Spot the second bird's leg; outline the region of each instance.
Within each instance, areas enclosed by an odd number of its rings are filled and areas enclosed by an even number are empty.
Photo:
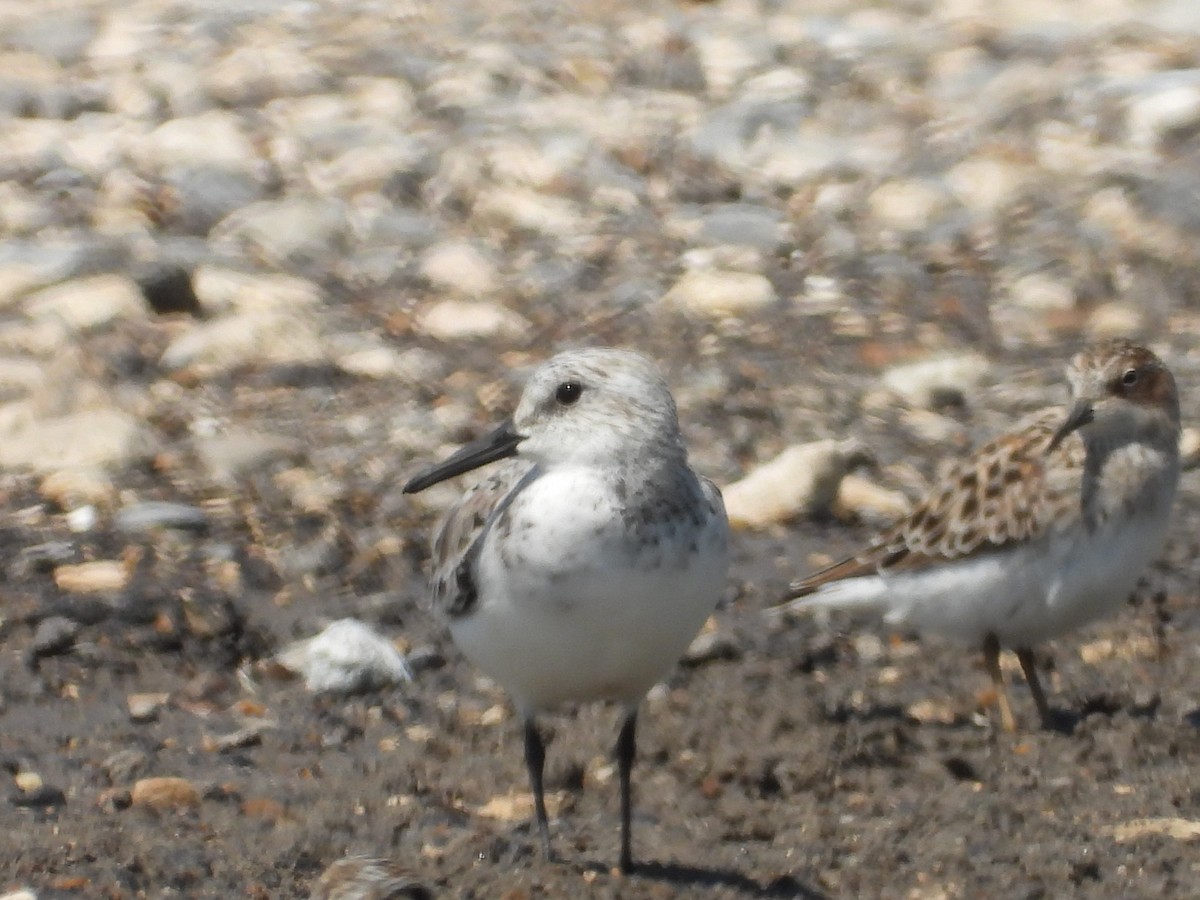
[[[536,815],[545,857],[549,861],[554,861],[554,854],[551,846],[548,819],[545,803],[543,781],[545,757],[545,749],[541,735],[532,716],[527,716],[524,720],[524,745],[525,759],[533,794]]]
[[[1009,702],[999,662],[1000,647],[999,642],[994,634],[989,634],[984,638],[983,647],[984,661],[995,690],[1003,729],[1007,732],[1011,733],[1016,731],[1016,723]]]
[[[628,713],[622,724],[615,748],[615,754],[619,772],[621,811],[621,835],[620,868],[622,872],[629,873],[633,869],[631,832],[632,802],[631,774],[636,751],[636,728],[637,712],[636,708]]]
[[[1050,710],[1037,673],[1034,652],[1028,648],[1022,648],[1015,651],[1039,714],[1043,727],[1049,727],[1051,723],[1051,717]]]

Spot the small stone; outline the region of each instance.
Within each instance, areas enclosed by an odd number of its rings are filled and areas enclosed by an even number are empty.
[[[164,528],[202,533],[208,529],[208,520],[204,511],[198,507],[177,503],[161,501],[145,501],[127,506],[118,511],[114,520],[115,527],[119,530],[131,533],[142,533]]]
[[[958,721],[959,717],[952,706],[945,702],[926,699],[912,703],[905,710],[906,717],[922,724],[930,724],[953,725]]]
[[[789,448],[770,461],[755,468],[739,481],[724,488],[723,492],[729,523],[735,528],[761,528],[802,515],[812,515],[828,512],[837,496],[840,483],[850,468],[864,459],[864,452],[860,445],[851,441],[823,440]]]
[[[836,505],[838,509],[870,523],[884,525],[897,521],[909,511],[910,503],[903,493],[887,489],[861,476],[851,473],[843,477],[838,487]]]
[[[1095,341],[1121,337],[1134,337],[1145,333],[1147,323],[1144,310],[1137,305],[1120,302],[1111,302],[1100,305],[1091,311],[1085,325],[1085,332],[1090,340]]]
[[[1179,443],[1182,465],[1185,470],[1195,468],[1200,465],[1200,429],[1192,427],[1186,427],[1182,431]]]
[[[188,779],[177,777],[153,777],[142,779],[135,783],[131,792],[132,805],[149,808],[159,812],[194,807],[199,805],[201,797],[199,790]]]
[[[287,669],[303,676],[308,690],[317,693],[354,693],[373,690],[412,679],[412,674],[403,657],[391,643],[360,621],[348,618],[336,621],[314,637],[295,642],[276,656],[276,660]]]
[[[766,277],[760,274],[731,271],[712,271],[698,270],[686,273],[662,298],[663,303],[694,315],[717,318],[746,315],[776,303],[777,297],[774,287]]]
[[[1118,843],[1128,843],[1147,836],[1163,836],[1182,841],[1191,841],[1200,840],[1200,820],[1194,820],[1177,817],[1155,817],[1132,820],[1113,827],[1110,832]]]
[[[169,693],[141,693],[128,695],[127,703],[130,719],[136,722],[148,722],[157,718],[160,711],[170,699]]]
[[[209,739],[206,748],[219,753],[261,744],[263,734],[274,727],[274,723],[266,722],[255,722],[234,732]]]
[[[21,423],[18,427],[6,430],[0,438],[0,468],[30,469],[40,472],[53,472],[73,468],[93,470],[130,464],[137,459],[151,456],[157,443],[141,419],[118,409],[100,407],[64,416]]]
[[[947,405],[965,405],[969,393],[983,385],[990,378],[991,368],[986,359],[976,354],[965,354],[922,361],[894,368],[885,373],[882,378],[883,386],[906,400],[913,405],[922,408],[934,408]]]
[[[492,727],[500,724],[506,721],[509,717],[508,708],[502,704],[494,704],[482,713],[479,720],[479,725],[487,727]]]
[[[493,188],[482,193],[474,204],[474,211],[481,221],[493,220],[513,228],[534,232],[555,238],[561,238],[579,233],[583,228],[583,217],[577,205],[569,200],[540,193],[530,188],[505,186]]]
[[[74,533],[84,533],[94,528],[99,519],[99,514],[95,507],[89,504],[70,510],[65,516],[67,527]]]
[[[341,252],[349,235],[349,225],[345,205],[333,199],[297,195],[275,200],[262,200],[236,210],[211,230],[210,241],[217,245],[228,244],[239,252],[246,252],[270,266],[320,265]]]
[[[43,780],[39,774],[35,772],[25,770],[17,773],[13,779],[15,784],[22,792],[29,793],[39,790],[44,784]]]
[[[880,226],[905,232],[921,232],[925,230],[946,212],[952,202],[949,192],[941,185],[926,179],[909,179],[885,183],[875,190],[868,200],[870,214]]]
[[[496,796],[475,810],[478,816],[504,822],[515,822],[526,821],[532,818],[534,807],[532,794],[527,792],[515,792]],[[562,792],[548,792],[545,796],[547,812],[550,818],[556,818],[566,798]]]
[[[446,242],[430,248],[425,254],[421,263],[421,273],[433,286],[469,297],[478,298],[493,293],[497,288],[498,277],[495,265],[473,244],[462,242]]]
[[[196,116],[172,118],[138,141],[137,149],[152,168],[169,169],[175,166],[213,166],[253,174],[260,168],[261,163],[253,142],[245,133],[241,116],[231,111],[212,110]]]
[[[61,321],[75,332],[94,331],[118,319],[135,319],[144,317],[144,305],[141,292],[132,279],[117,275],[103,275],[75,280],[39,291],[26,299],[27,308],[32,316],[44,318],[52,317]]]
[[[55,569],[54,576],[55,583],[61,590],[73,593],[103,593],[120,591],[128,586],[130,575],[125,562],[114,560],[96,560],[75,565],[63,565]]]
[[[696,667],[717,661],[738,659],[741,655],[741,649],[734,637],[722,631],[705,629],[690,644],[680,661],[683,666]]]
[[[35,659],[62,654],[73,647],[76,639],[82,627],[76,622],[61,616],[51,616],[41,621],[34,634],[29,650],[31,657]]]
[[[200,303],[209,312],[237,310],[243,312],[278,310],[294,310],[319,306],[323,301],[323,292],[317,284],[305,279],[283,274],[253,274],[213,265],[202,265],[192,275],[192,282]]]
[[[245,366],[278,365],[315,365],[325,362],[326,355],[317,324],[310,315],[284,310],[266,310],[238,314],[196,323],[176,337],[163,352],[159,362],[168,370],[188,370],[199,376],[212,376]]]
[[[514,339],[528,332],[529,324],[522,316],[496,303],[484,301],[445,300],[435,305],[419,315],[416,323],[418,330],[426,335],[444,342],[502,337]]]
[[[1126,102],[1127,127],[1131,142],[1141,147],[1152,148],[1165,139],[1177,134],[1186,134],[1200,122],[1200,69],[1175,69],[1150,75],[1135,86]]]
[[[115,489],[111,479],[98,470],[76,468],[59,470],[46,475],[39,485],[39,491],[43,496],[61,508],[69,509],[87,504],[102,506],[107,506],[115,497]]]
[[[0,894],[0,900],[38,900],[38,896],[32,888],[26,888],[22,887]]]

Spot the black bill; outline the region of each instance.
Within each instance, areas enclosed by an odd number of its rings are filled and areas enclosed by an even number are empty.
[[[480,467],[489,463],[516,455],[518,444],[525,438],[516,432],[510,419],[488,434],[464,446],[444,461],[417,475],[408,481],[402,491],[407,494],[419,492],[437,483]]]
[[[1079,428],[1091,422],[1094,417],[1094,411],[1091,403],[1083,400],[1076,402],[1069,412],[1066,420],[1060,427],[1052,439],[1046,452],[1053,452],[1066,437]]]

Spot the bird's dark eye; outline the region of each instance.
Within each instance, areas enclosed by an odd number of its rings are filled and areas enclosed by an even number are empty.
[[[559,385],[556,391],[556,398],[559,403],[563,405],[571,405],[578,401],[583,391],[583,387],[579,381],[573,379],[564,382]]]
[[[1122,384],[1127,387],[1131,386],[1137,383],[1139,376],[1137,369],[1129,369],[1123,374],[1121,381]]]

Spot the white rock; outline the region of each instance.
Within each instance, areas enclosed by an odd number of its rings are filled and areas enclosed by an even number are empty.
[[[327,263],[330,256],[340,251],[350,232],[346,206],[340,202],[312,196],[297,195],[275,200],[262,200],[236,210],[215,226],[209,238],[217,248],[228,244],[235,252],[249,252],[261,261],[278,266],[309,263]]]
[[[482,297],[494,291],[498,281],[496,268],[493,262],[475,246],[467,242],[451,241],[432,246],[425,254],[421,263],[421,274],[434,286],[469,297]]]
[[[763,275],[743,272],[695,270],[686,273],[662,298],[662,302],[692,314],[717,318],[750,314],[777,301],[776,291],[770,281]]]
[[[513,339],[524,334],[529,326],[527,321],[517,313],[497,303],[480,301],[445,300],[419,314],[416,323],[417,330],[426,335],[445,342],[505,336]]]
[[[41,290],[27,297],[26,307],[31,316],[43,318],[56,318],[76,332],[85,332],[98,329],[118,319],[141,318],[146,316],[146,304],[136,284],[125,276],[112,274],[74,280]]]
[[[932,359],[896,367],[886,372],[882,378],[883,386],[915,406],[922,408],[938,406],[949,400],[965,400],[968,395],[987,381],[991,372],[991,366],[985,358],[977,354],[966,354]]]
[[[240,117],[233,112],[214,110],[199,115],[172,119],[159,126],[138,143],[137,148],[147,164],[160,167],[209,165],[253,173],[260,167],[259,155],[251,139],[245,132]]]
[[[45,473],[77,467],[93,469],[124,465],[153,454],[156,443],[140,419],[117,409],[92,409],[60,417],[11,423],[0,436],[0,468],[26,468]]]
[[[280,364],[296,364],[319,363],[327,357],[316,325],[305,316],[282,310],[271,311],[267,310],[190,324],[188,329],[168,345],[161,358],[163,367],[174,370],[189,368],[207,374],[225,371],[244,365],[265,363]]]
[[[412,674],[403,657],[391,643],[360,621],[349,618],[335,621],[318,635],[289,645],[276,658],[280,665],[304,677],[307,689],[317,693],[356,693],[412,680]]]
[[[908,179],[888,182],[873,191],[868,200],[868,206],[871,216],[882,227],[907,232],[924,231],[950,207],[951,196],[942,185],[926,179]]]
[[[1032,177],[1033,171],[1030,167],[1002,159],[980,157],[966,160],[955,166],[946,174],[946,181],[958,201],[971,211],[981,215],[992,215],[1009,203]]]
[[[856,474],[851,473],[844,476],[839,485],[836,502],[839,509],[874,524],[887,525],[898,520],[909,511],[910,505],[906,496],[898,491],[890,490]]]
[[[1094,341],[1120,337],[1135,337],[1144,333],[1147,324],[1144,310],[1138,305],[1117,301],[1101,304],[1089,314],[1085,327],[1085,331],[1089,338]]]
[[[38,900],[37,894],[30,888],[26,888],[22,887],[0,894],[0,900]]]
[[[324,296],[319,286],[309,280],[282,274],[253,274],[213,265],[205,265],[197,268],[193,274],[193,288],[202,308],[211,313],[237,308],[243,312],[318,306]]]
[[[790,447],[772,460],[757,467],[740,480],[722,489],[730,525],[736,528],[761,528],[802,515],[810,515],[828,511],[836,499],[841,481],[851,467],[861,461],[864,455],[860,445],[852,441],[842,442],[831,439]]]
[[[1192,128],[1200,122],[1200,68],[1156,73],[1141,81],[1127,102],[1127,126],[1131,142],[1142,147],[1153,147],[1173,133]]]
[[[481,193],[474,206],[475,213],[482,218],[495,220],[513,227],[537,232],[544,235],[559,238],[576,234],[583,230],[584,219],[577,205],[568,199],[542,194],[532,189],[521,187],[496,187]]]
[[[1200,466],[1200,429],[1189,427],[1182,430],[1179,444],[1182,464],[1185,469],[1193,469]]]

